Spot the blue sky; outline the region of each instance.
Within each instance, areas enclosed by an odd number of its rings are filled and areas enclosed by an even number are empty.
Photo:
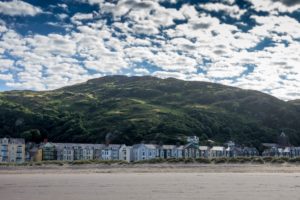
[[[284,100],[300,99],[300,0],[226,0],[203,1],[188,0],[59,0],[44,1],[34,0],[11,0],[9,1],[0,1],[0,91],[17,89],[48,90],[85,81],[89,79],[109,75],[119,74],[130,75],[150,75],[163,78],[172,77],[187,80],[193,80],[215,82],[247,89],[253,89],[268,93]]]

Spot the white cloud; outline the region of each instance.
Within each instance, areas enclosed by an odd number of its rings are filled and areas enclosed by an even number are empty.
[[[30,16],[34,16],[42,12],[42,10],[38,7],[32,5],[23,1],[19,0],[11,0],[13,1],[4,2],[0,2],[0,13],[11,16],[24,16],[28,15]]]
[[[147,69],[143,68],[135,68],[134,70],[135,74],[133,75],[141,75],[141,76],[145,75],[149,75],[150,73]]]
[[[236,65],[236,63],[231,63],[227,61],[218,61],[220,62],[215,62],[207,66],[207,77],[210,78],[214,79],[217,78],[229,78],[238,77],[246,70],[245,67],[239,66],[241,65]]]
[[[64,13],[62,13],[60,14],[55,15],[61,20],[63,20],[69,17],[70,16]]]
[[[273,14],[276,14],[286,12],[291,13],[300,9],[300,4],[294,4],[290,6],[284,4],[284,1],[264,0],[247,0],[253,5],[252,8],[258,11],[262,11],[269,12]]]
[[[0,33],[6,32],[7,30],[7,29],[4,22],[1,23],[1,20],[0,22]]]
[[[82,25],[82,21],[86,20],[90,20],[93,19],[93,13],[76,13],[71,19],[72,23],[79,25]]]
[[[157,71],[153,73],[152,74],[152,75],[160,78],[173,78],[182,79],[186,79],[186,75],[183,74],[178,72],[171,72],[161,71]]]
[[[275,41],[280,41],[284,39],[290,42],[292,42],[294,38],[295,39],[299,39],[300,37],[300,23],[295,19],[288,16],[268,16],[264,17],[260,16],[252,16],[252,18],[256,21],[258,25],[254,27],[254,28],[250,30],[250,33],[256,35],[260,37],[268,37],[274,40]]]
[[[4,72],[8,71],[8,70],[13,68],[14,64],[14,61],[9,59],[1,59],[1,56],[0,59],[0,72]]]
[[[12,81],[13,80],[13,76],[10,74],[1,74],[0,72],[0,80],[5,81]]]
[[[236,5],[228,5],[221,3],[208,3],[204,4],[199,4],[199,6],[203,9],[204,9],[208,11],[220,12],[221,11],[227,13],[230,17],[240,19],[242,15],[243,15],[247,12],[246,11],[245,9],[241,9]]]

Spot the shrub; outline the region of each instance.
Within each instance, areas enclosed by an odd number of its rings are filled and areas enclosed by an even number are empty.
[[[252,158],[248,157],[239,157],[237,158],[240,164],[241,163],[247,163],[248,161],[248,163],[252,161]]]
[[[143,160],[132,162],[135,164],[153,164],[166,162],[167,161],[161,158],[153,158],[155,159]]]
[[[270,162],[272,163],[274,163],[281,164],[286,162],[290,159],[285,157],[280,157],[278,158],[272,158],[274,159]]]
[[[91,164],[93,163],[89,160],[77,160],[69,162],[69,164],[74,165],[80,165],[87,164]]]
[[[165,160],[169,163],[175,163],[182,162],[182,160],[181,159],[173,158],[168,158]]]
[[[274,157],[264,157],[262,158],[264,162],[272,162],[273,158]]]
[[[193,163],[194,161],[194,159],[192,158],[185,158],[184,161],[184,163]]]
[[[48,165],[46,164],[51,165],[52,164],[53,165],[57,165],[62,166],[64,163],[64,161],[49,161],[44,163],[44,164]]]
[[[237,158],[228,158],[227,161],[229,163],[240,163],[240,160]]]
[[[213,158],[212,161],[216,164],[220,164],[225,163],[229,160],[226,159],[228,158],[222,157],[218,158]]]
[[[289,159],[289,162],[292,163],[300,163],[300,157],[295,157],[297,158],[293,158]]]
[[[35,162],[34,165],[38,166],[42,166],[42,162]]]
[[[260,164],[264,164],[265,163],[263,159],[259,157],[256,157],[252,158],[252,163]]]
[[[207,164],[211,163],[211,160],[207,158],[196,158],[195,161],[199,163],[203,163]]]

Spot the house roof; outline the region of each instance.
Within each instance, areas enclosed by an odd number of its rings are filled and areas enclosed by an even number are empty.
[[[241,150],[246,151],[256,151],[258,150],[254,147],[245,147]]]
[[[263,146],[268,147],[276,147],[279,146],[275,143],[262,143]]]
[[[45,146],[42,147],[51,148],[56,146],[52,143],[49,143],[49,142],[43,145]]]
[[[157,145],[153,144],[136,144],[131,147],[135,148],[139,148],[143,146],[149,149],[157,149]]]
[[[176,145],[162,145],[162,148],[165,149],[170,149],[168,150],[176,148]]]
[[[213,146],[211,149],[211,151],[224,151],[225,149],[225,147],[219,146]]]
[[[199,150],[204,151],[210,150],[209,149],[209,147],[207,146],[199,146]]]
[[[184,149],[184,146],[182,145],[178,146],[175,148],[182,150]]]
[[[105,145],[103,144],[89,144],[73,143],[53,143],[53,145],[57,146],[55,147],[59,149],[68,148],[83,148],[81,149],[88,148],[101,149],[105,147]]]
[[[185,145],[184,148],[190,148],[188,147],[195,148],[199,148],[199,145],[198,145],[194,143],[189,143]]]
[[[7,143],[16,144],[25,144],[25,140],[22,138],[0,138],[0,141],[2,144],[3,140],[7,140],[9,142]]]
[[[157,145],[153,144],[145,144],[146,147],[150,149],[156,149],[157,147]]]

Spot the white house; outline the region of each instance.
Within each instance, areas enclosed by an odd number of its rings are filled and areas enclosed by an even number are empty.
[[[25,140],[20,138],[0,138],[0,162],[12,162],[21,163],[25,161]]]
[[[159,157],[159,149],[158,151],[157,145],[151,144],[137,144],[132,146],[132,151],[133,161],[137,161],[153,159]]]
[[[187,143],[190,143],[199,144],[199,137],[195,136],[188,136],[186,140],[187,140]]]
[[[70,161],[77,160],[92,160],[96,158],[96,157],[95,153],[97,149],[101,149],[105,146],[101,144],[90,144],[70,143],[54,143],[52,144],[56,147],[57,153],[57,159],[60,160]]]
[[[74,159],[74,148],[69,146],[69,147],[67,146],[65,147],[64,148],[62,153],[63,153],[62,157],[63,155],[63,160],[68,161],[73,161]]]
[[[224,157],[226,153],[225,148],[226,147],[218,146],[213,146],[210,150],[210,157]]]
[[[110,145],[106,145],[101,151],[101,159],[104,160],[117,160],[121,159],[119,157],[119,151],[122,145],[116,144],[108,144]]]
[[[207,158],[210,156],[210,148],[207,146],[199,146],[200,153],[200,157]]]
[[[119,160],[130,162],[131,162],[133,158],[132,157],[132,147],[130,146],[122,145],[119,150]]]
[[[184,158],[199,158],[200,156],[200,150],[198,144],[194,143],[190,143],[186,145],[183,148],[183,154]]]
[[[171,145],[162,145],[158,147],[157,146],[159,153],[159,157],[162,158],[182,158],[183,156],[183,146]]]

